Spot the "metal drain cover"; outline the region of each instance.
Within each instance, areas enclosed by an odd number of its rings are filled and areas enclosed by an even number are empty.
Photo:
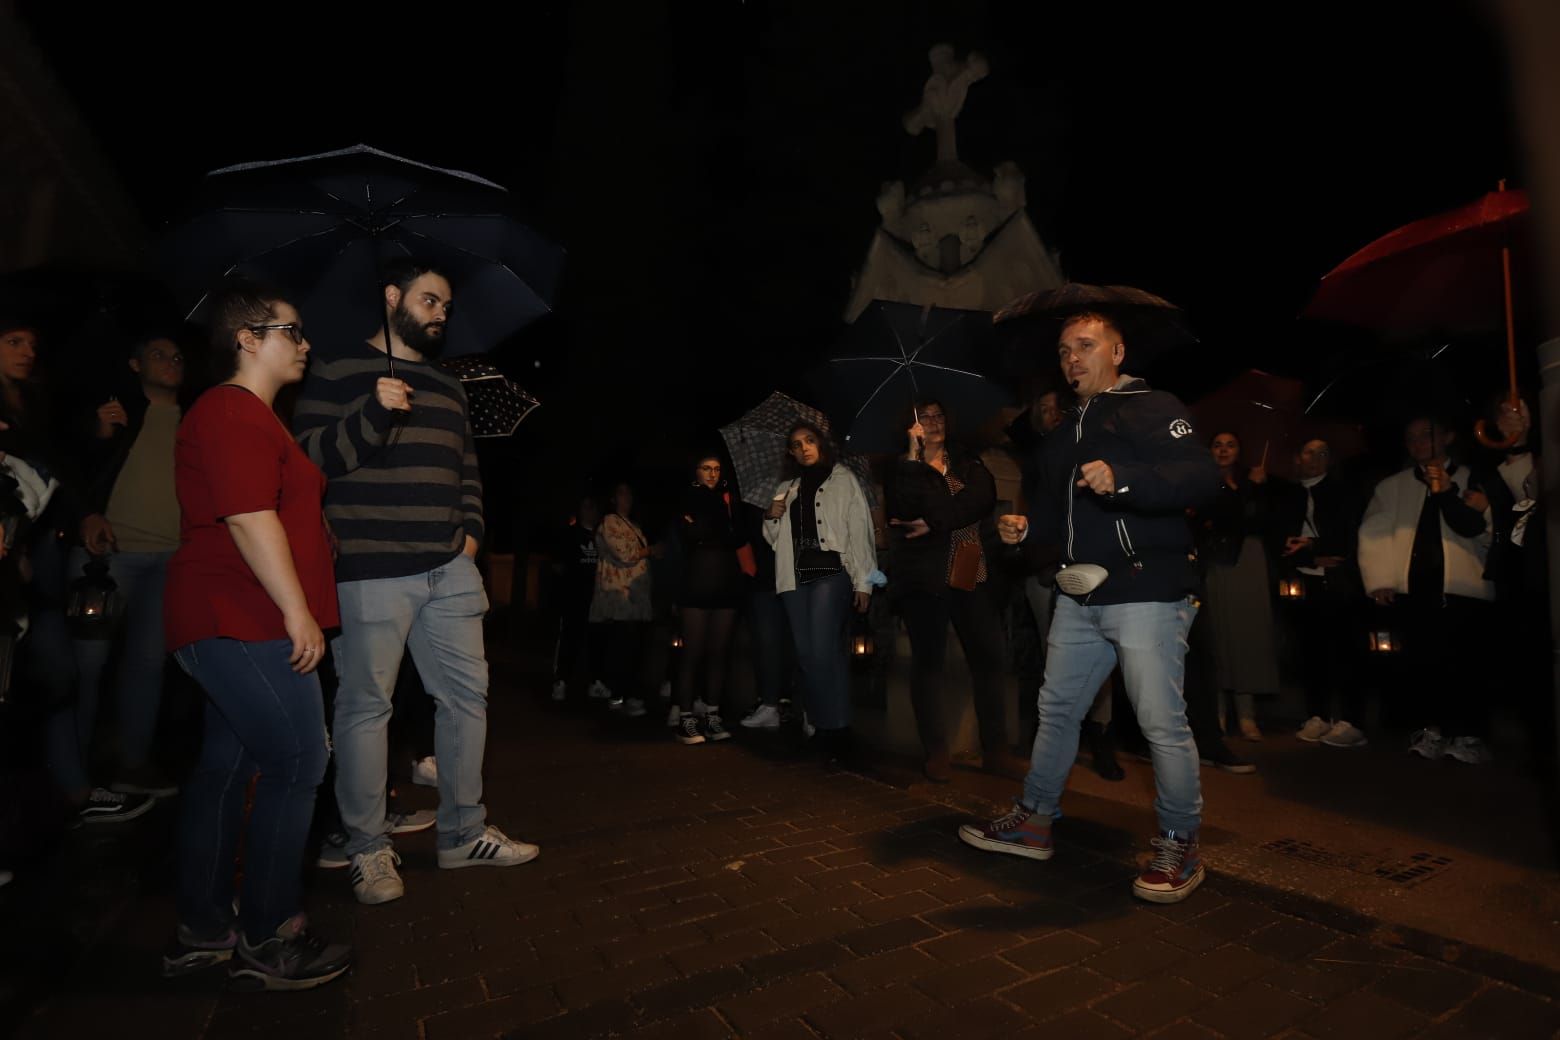
[[[1423,852],[1405,854],[1390,850],[1371,853],[1342,853],[1298,838],[1282,838],[1262,844],[1265,850],[1313,863],[1344,869],[1390,882],[1405,887],[1417,886],[1442,874],[1453,862],[1449,857]]]

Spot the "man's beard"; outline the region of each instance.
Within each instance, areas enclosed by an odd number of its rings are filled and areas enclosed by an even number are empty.
[[[443,331],[438,335],[430,334],[426,325],[420,323],[402,303],[392,312],[391,323],[393,332],[408,347],[426,357],[436,359],[442,354],[445,344]]]

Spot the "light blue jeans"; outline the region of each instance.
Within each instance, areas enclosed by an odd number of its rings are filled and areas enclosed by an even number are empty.
[[[1161,830],[1197,831],[1202,807],[1198,752],[1186,718],[1183,685],[1187,637],[1198,609],[1187,599],[1176,602],[1151,602],[1087,606],[1068,596],[1058,595],[1048,638],[1045,680],[1038,697],[1038,726],[1022,803],[1040,815],[1053,815],[1076,755],[1081,724],[1102,684],[1120,662],[1127,696],[1152,753],[1156,787],[1155,808]]]
[[[409,649],[427,693],[435,699],[435,752],[438,764],[438,848],[452,849],[478,838],[485,829],[482,771],[487,725],[488,671],[481,624],[489,603],[475,561],[463,554],[431,571],[409,576],[337,583],[342,631],[332,644],[339,685],[335,700],[333,734],[337,761],[336,794],[348,841],[345,852],[355,855],[390,846],[386,794],[389,722],[395,683],[404,652]]]

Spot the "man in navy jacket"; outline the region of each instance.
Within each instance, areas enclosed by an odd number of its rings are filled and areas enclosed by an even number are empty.
[[[960,839],[975,847],[1042,860],[1052,856],[1051,823],[1077,749],[1080,725],[1101,683],[1119,662],[1128,696],[1153,753],[1159,835],[1152,841],[1157,855],[1133,883],[1136,896],[1155,902],[1180,902],[1200,884],[1204,874],[1197,841],[1201,810],[1198,752],[1185,716],[1183,681],[1187,636],[1197,610],[1194,599],[1195,557],[1184,512],[1212,498],[1220,476],[1178,399],[1120,372],[1127,350],[1119,329],[1106,313],[1077,313],[1063,324],[1058,349],[1060,367],[1080,402],[1044,444],[1030,516],[1002,516],[998,531],[1005,543],[1021,545],[1032,561],[1059,557],[1058,598],[1048,642],[1046,677],[1038,698],[1039,725],[1022,799],[1011,812],[987,824],[961,826]]]

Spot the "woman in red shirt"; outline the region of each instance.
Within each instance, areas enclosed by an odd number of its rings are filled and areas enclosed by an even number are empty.
[[[329,981],[348,969],[351,947],[327,944],[308,929],[299,904],[304,851],[316,795],[329,755],[317,666],[324,651],[323,629],[339,625],[330,545],[322,511],[325,480],[274,414],[273,401],[280,387],[303,379],[309,348],[297,310],[276,292],[247,282],[231,282],[211,300],[213,348],[221,382],[198,399],[180,426],[175,449],[176,488],[181,510],[181,545],[169,563],[165,601],[166,642],[181,665],[207,693],[201,756],[184,791],[178,843],[178,930],[164,961],[164,975],[178,975],[227,960],[234,980],[264,989],[304,989]],[[234,863],[243,828],[246,788],[259,773],[244,846],[243,883],[234,920]]]

